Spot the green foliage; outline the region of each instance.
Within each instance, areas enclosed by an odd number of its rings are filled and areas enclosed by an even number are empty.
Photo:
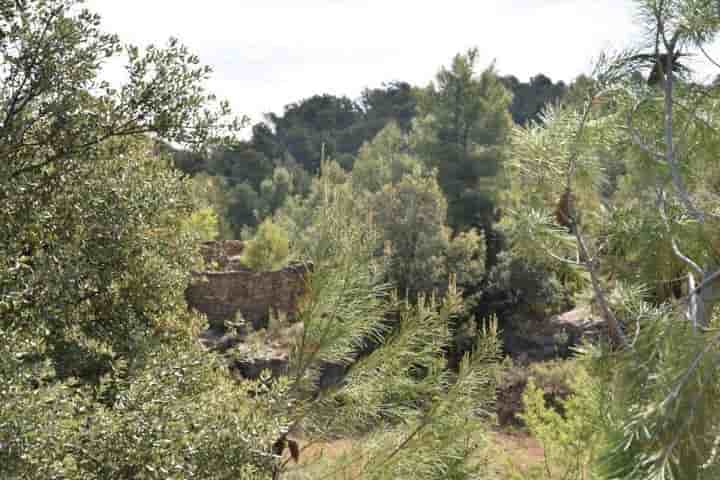
[[[584,268],[592,278],[593,293],[613,331],[614,353],[599,349],[594,373],[602,382],[608,414],[603,423],[607,441],[595,469],[604,479],[707,479],[718,476],[717,455],[718,421],[716,360],[719,337],[715,336],[717,292],[717,214],[717,171],[709,161],[716,146],[716,89],[686,82],[669,63],[689,45],[698,45],[714,37],[718,29],[716,4],[687,0],[638,2],[648,39],[659,50],[651,55],[624,53],[614,58],[602,57],[594,78],[587,82],[586,102],[550,111],[544,125],[515,131],[512,164],[516,189],[509,198],[518,206],[512,220],[516,240],[528,256],[552,258]],[[571,211],[574,221],[568,227],[549,214],[559,203],[561,193],[570,190],[575,197]],[[639,79],[646,59],[665,58],[665,69],[654,63],[649,85]],[[696,277],[704,280],[701,291],[694,291]],[[689,298],[673,299],[689,292]],[[577,255],[572,255],[574,236]],[[679,289],[678,278],[687,283]]]
[[[359,102],[355,102],[345,97],[338,97],[331,95],[317,95],[286,106],[282,116],[271,114],[268,118],[275,130],[275,134],[269,134],[268,129],[261,126],[254,131],[253,141],[261,151],[272,158],[284,160],[290,157],[311,174],[318,173],[324,150],[325,158],[334,158],[347,169],[351,168],[353,159],[364,142],[369,141],[390,122],[397,122],[404,131],[408,130],[411,121],[415,115],[416,101],[413,90],[408,83],[400,82],[392,82],[379,88],[365,90]]]
[[[562,271],[563,265],[550,269],[542,264],[531,261],[526,257],[513,255],[511,251],[504,251],[498,257],[498,261],[488,274],[487,283],[483,293],[489,298],[494,298],[501,303],[501,309],[512,311],[515,316],[529,316],[536,319],[543,318],[561,311],[572,303],[573,297],[584,285],[572,285],[570,276],[576,274],[571,269],[567,269],[568,276],[564,276]]]
[[[275,167],[271,178],[267,178],[261,182],[259,191],[260,195],[260,200],[263,206],[262,210],[256,214],[260,218],[264,218],[270,215],[280,208],[293,193],[294,188],[293,177],[289,170],[284,167]]]
[[[286,263],[289,253],[289,242],[287,234],[283,228],[275,223],[270,219],[266,219],[259,226],[255,235],[251,240],[247,241],[240,261],[249,268],[259,271],[266,271],[278,269]]]
[[[531,78],[527,83],[521,82],[513,75],[500,78],[505,87],[513,94],[512,102],[510,106],[510,112],[515,123],[525,125],[529,123],[541,121],[541,114],[546,105],[559,103],[567,93],[568,87],[561,81],[555,83],[549,78],[541,73]]]
[[[259,213],[263,208],[263,204],[259,194],[249,183],[244,182],[226,190],[225,196],[227,203],[227,215],[229,224],[231,225],[234,236],[238,236],[237,233],[244,226],[253,226],[257,225]]]
[[[396,185],[388,184],[373,200],[373,209],[376,213],[377,221],[384,231],[384,238],[389,244],[393,278],[394,282],[403,290],[413,286],[421,290],[431,290],[435,284],[446,276],[442,266],[442,260],[438,255],[447,248],[448,237],[444,229],[446,218],[447,204],[436,180],[431,176],[424,177],[418,173],[404,178]]]
[[[539,440],[543,448],[545,457],[544,470],[540,470],[531,478],[564,479],[583,479],[602,478],[596,474],[596,463],[605,440],[605,424],[609,406],[601,379],[592,377],[586,368],[576,361],[570,386],[572,393],[567,398],[559,400],[557,405],[548,405],[544,389],[537,386],[535,379],[531,377],[523,394],[524,412],[521,417],[535,438]]]
[[[183,222],[182,228],[189,231],[194,232],[201,241],[206,241],[215,240],[218,235],[218,218],[214,210],[209,207],[207,207],[193,212],[187,220]]]
[[[384,243],[385,255],[390,263],[389,278],[402,291],[408,291],[414,294],[421,291],[429,291],[440,288],[446,283],[450,274],[456,274],[462,283],[477,281],[484,271],[484,247],[482,236],[473,230],[458,235],[452,239],[451,230],[446,226],[447,216],[447,203],[434,175],[424,175],[417,171],[410,175],[405,175],[396,185],[388,184],[370,200]]]
[[[647,25],[657,26],[658,17],[664,27],[663,35],[669,39],[676,38],[681,42],[686,42],[697,45],[701,45],[712,41],[720,28],[720,21],[717,14],[717,5],[710,1],[702,0],[672,0],[668,1],[652,0],[636,0],[642,21]],[[652,37],[651,32],[647,36]]]
[[[454,237],[450,239],[446,253],[446,259],[447,271],[451,274],[455,275],[456,281],[459,285],[473,285],[483,276],[485,264],[485,245],[483,233],[478,233],[474,228],[470,230],[458,233]]]
[[[300,260],[307,260],[318,240],[319,233],[313,225],[317,209],[327,201],[328,192],[343,191],[342,195],[335,193],[343,198],[353,198],[352,186],[348,180],[348,176],[341,166],[332,161],[326,161],[322,167],[320,176],[312,179],[309,191],[306,195],[295,195],[287,199],[284,205],[276,214],[276,222],[281,225],[288,233],[292,251],[298,253]],[[353,219],[366,218],[368,212],[364,209],[366,204],[364,199],[360,197],[354,199],[347,212]]]
[[[623,298],[624,317],[635,321],[640,333],[634,340],[633,348],[612,357],[604,357],[597,369],[608,383],[612,416],[610,446],[601,465],[606,475],[613,478],[642,479],[715,479],[720,471],[717,454],[720,421],[717,403],[720,386],[716,364],[719,337],[715,331],[701,332],[694,330],[691,323],[680,319],[677,311],[667,305],[656,307],[646,303],[634,295]]]
[[[323,149],[327,157],[337,157],[343,153],[355,153],[365,139],[354,134],[353,127],[360,119],[362,114],[357,104],[346,97],[337,97],[326,94],[314,96],[286,106],[283,115],[271,114],[267,116],[276,131],[276,141],[282,151],[286,152],[306,170],[314,174],[319,171]]]
[[[461,479],[486,477],[488,473],[487,465],[473,458],[486,441],[480,433],[484,431],[483,419],[488,414],[484,409],[494,398],[494,383],[487,363],[495,361],[499,348],[492,339],[494,332],[486,330],[486,338],[477,347],[472,357],[467,355],[461,363],[457,376],[444,385],[445,392],[436,396],[425,411],[402,428],[379,436],[365,453],[369,458],[363,469],[363,477],[371,479],[419,478],[428,479]]]
[[[276,167],[272,172],[272,176],[262,180],[257,188],[248,181],[234,182],[229,177],[219,176],[210,176],[205,173],[199,173],[193,176],[192,180],[195,185],[195,195],[201,207],[211,207],[217,214],[219,235],[223,238],[242,238],[244,229],[254,229],[259,223],[273,215],[295,191],[297,182],[296,175],[300,174],[300,181],[304,181],[303,173],[296,170],[292,172],[287,167]]]
[[[150,479],[199,477],[204,478],[266,478],[273,460],[272,455],[257,446],[271,443],[280,433],[282,426],[282,412],[272,405],[284,397],[286,384],[278,382],[269,389],[260,382],[249,382],[239,385],[226,374],[224,363],[212,357],[194,341],[170,336],[152,338],[147,335],[138,339],[133,358],[116,364],[116,370],[108,374],[96,385],[85,385],[76,378],[59,385],[45,376],[39,389],[27,375],[30,365],[27,359],[12,360],[18,353],[6,347],[0,355],[4,365],[16,367],[21,374],[14,378],[5,372],[0,378],[3,406],[0,416],[0,474],[7,479],[36,478],[146,478]],[[3,340],[20,340],[16,334],[3,330]],[[41,363],[35,366],[36,374],[52,375]],[[259,397],[250,394],[264,389],[265,393]],[[32,347],[31,340],[27,342],[17,347]]]
[[[98,31],[99,18],[78,8],[78,1],[2,2],[0,53],[3,57],[1,100],[3,107],[0,177],[0,395],[0,477],[10,479],[41,478],[261,478],[274,460],[267,446],[285,423],[273,400],[283,396],[287,386],[280,382],[264,398],[252,399],[248,392],[261,390],[262,385],[237,386],[222,363],[199,347],[196,338],[203,321],[187,311],[183,295],[190,271],[197,265],[196,246],[201,237],[213,234],[213,215],[208,209],[199,211],[192,195],[198,186],[184,180],[157,156],[156,144],[143,133],[198,147],[215,135],[219,114],[201,86],[209,72],[179,42],[171,41],[168,49],[122,47],[117,38]],[[97,80],[101,66],[124,50],[129,54],[129,82],[117,91]]]
[[[214,150],[207,161],[205,171],[211,175],[225,178],[230,185],[236,185],[244,182],[252,186],[255,190],[259,190],[262,181],[272,175],[273,167],[272,161],[261,152],[257,151],[253,143],[247,142],[240,142],[230,147],[220,146]]]
[[[542,124],[514,128],[508,166],[510,188],[503,194],[503,205],[510,213],[502,221],[501,230],[505,233],[512,255],[533,270],[546,271],[559,282],[561,289],[574,296],[589,285],[589,276],[580,266],[579,248],[575,238],[566,226],[560,223],[557,213],[562,205],[568,178],[572,181],[572,211],[577,215],[584,234],[597,239],[606,238],[609,218],[614,199],[606,197],[608,172],[610,163],[607,159],[617,152],[622,137],[618,118],[605,116],[593,111],[582,112],[569,107],[547,108]],[[590,244],[589,248],[594,252],[598,245]]]
[[[594,116],[593,111],[585,112],[571,108],[556,107],[547,109],[543,116],[543,123],[524,127],[517,127],[513,130],[511,155],[508,165],[513,184],[511,195],[515,194],[519,197],[510,199],[524,203],[531,200],[537,203],[536,209],[544,208],[550,211],[554,211],[564,190],[567,175],[572,175],[576,211],[586,213],[582,223],[590,227],[597,224],[594,215],[602,215],[601,193],[607,180],[608,157],[617,152],[617,144],[622,141],[620,118],[616,116]],[[578,132],[578,126],[582,123],[582,128]]]
[[[204,173],[199,173],[185,180],[191,190],[191,195],[196,205],[196,208],[202,211],[207,211],[207,215],[200,217],[200,225],[196,225],[196,228],[204,229],[205,233],[202,238],[209,240],[219,238],[224,239],[233,238],[233,226],[230,222],[228,213],[229,207],[228,193],[226,185],[220,177],[210,176]]]
[[[317,192],[306,230],[311,236],[294,243],[297,257],[313,261],[313,273],[307,277],[308,290],[297,316],[304,328],[291,347],[289,372],[290,392],[312,392],[322,380],[322,366],[329,364],[348,366],[347,375],[343,381],[295,404],[292,425],[314,438],[374,433],[350,457],[324,463],[317,477],[332,477],[351,466],[362,471],[362,478],[463,478],[483,467],[470,461],[476,446],[469,439],[481,437],[476,415],[486,414],[494,398],[494,366],[499,350],[494,327],[482,332],[473,356],[467,356],[457,377],[447,370],[445,352],[452,340],[449,328],[452,318],[461,312],[461,298],[454,284],[449,285],[444,301],[421,297],[416,305],[396,301],[389,286],[383,282],[385,263],[375,252],[382,232],[376,228],[369,215],[358,215],[358,207],[349,182],[338,181],[331,168],[323,168],[327,175],[318,179],[315,186]]]
[[[609,252],[613,255],[607,259],[612,262],[612,267],[620,280],[628,284],[637,283],[648,285],[649,298],[658,303],[672,299],[675,293],[683,288],[681,284],[685,266],[672,252],[671,235],[662,219],[656,215],[649,214],[642,204],[634,202],[613,210],[608,230],[608,242]],[[677,233],[682,231],[679,227]]]
[[[417,100],[414,88],[406,82],[393,81],[385,84],[381,88],[365,89],[361,96],[360,105],[365,115],[364,122],[364,128],[368,139],[375,137],[379,131],[389,123],[396,123],[403,132],[409,132],[412,121],[416,114]]]
[[[182,295],[193,261],[194,244],[199,240],[196,228],[186,228],[192,205],[182,182],[146,151],[145,142],[138,142],[122,162],[113,157],[95,160],[78,174],[79,181],[68,181],[56,193],[55,202],[38,205],[31,218],[23,217],[26,234],[39,235],[40,247],[19,259],[28,267],[3,270],[1,334],[3,338],[1,389],[0,441],[4,446],[0,471],[2,478],[125,478],[143,473],[147,478],[166,478],[168,474],[217,478],[240,474],[254,464],[269,463],[269,456],[255,455],[250,449],[276,435],[280,426],[252,419],[264,406],[249,404],[243,390],[234,386],[224,368],[195,345],[198,320],[188,315]],[[35,293],[26,299],[16,293],[19,286]],[[259,435],[245,440],[249,424]],[[75,205],[87,205],[82,215],[77,215]],[[233,448],[218,447],[231,438]],[[19,226],[9,222],[6,228]]]
[[[418,292],[444,289],[451,274],[455,275],[458,283],[463,286],[476,284],[484,274],[485,253],[483,236],[472,229],[454,234],[447,224],[447,203],[433,173],[423,173],[419,160],[403,152],[405,140],[397,125],[390,124],[370,143],[364,146],[349,177],[341,167],[332,161],[323,166],[323,182],[317,181],[308,198],[292,198],[280,212],[281,222],[286,226],[295,245],[318,245],[318,234],[312,225],[314,212],[325,199],[330,184],[344,197],[354,197],[347,214],[361,222],[371,217],[377,232],[374,255],[383,255],[387,263],[387,279],[402,292],[415,296]]]
[[[352,171],[352,182],[359,189],[374,193],[382,189],[385,185],[398,183],[404,175],[409,174],[422,166],[419,160],[407,153],[408,147],[406,137],[396,123],[389,123],[372,141],[363,145],[354,164]]]
[[[437,75],[437,85],[431,85],[422,95],[420,105],[421,119],[415,126],[412,143],[417,152],[427,165],[438,170],[440,184],[448,199],[450,224],[455,227],[468,226],[481,226],[487,230],[492,223],[495,201],[495,178],[501,170],[503,155],[503,146],[512,122],[508,113],[511,95],[503,86],[491,66],[484,70],[480,75],[476,75],[477,49],[472,49],[464,55],[456,55],[450,68],[442,68]]]

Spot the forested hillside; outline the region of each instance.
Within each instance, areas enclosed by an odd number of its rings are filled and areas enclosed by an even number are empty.
[[[213,71],[177,38],[162,46],[136,47],[105,31],[101,18],[78,0],[0,0],[0,476],[4,479],[584,479],[719,479],[720,393],[717,303],[720,299],[720,165],[720,85],[699,81],[690,67],[700,61],[720,69],[710,53],[720,27],[718,4],[705,0],[636,0],[631,3],[643,32],[633,49],[612,53],[594,52],[594,69],[566,84],[540,72],[527,80],[499,73],[477,47],[455,54],[422,86],[391,78],[353,98],[318,92],[251,126],[206,88]],[[248,321],[232,295],[262,296],[263,308]],[[107,81],[107,67],[124,63],[124,82]],[[291,280],[292,298],[266,298],[283,295]],[[198,296],[212,316],[194,307]]]

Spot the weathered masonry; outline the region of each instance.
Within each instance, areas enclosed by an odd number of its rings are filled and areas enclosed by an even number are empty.
[[[202,252],[209,270],[193,273],[193,280],[185,293],[187,302],[190,307],[206,315],[211,326],[220,327],[236,318],[237,314],[241,313],[244,319],[256,329],[266,327],[270,312],[282,312],[291,317],[296,312],[299,300],[305,291],[308,268],[304,265],[292,265],[277,271],[259,272],[243,268],[238,260],[242,250],[242,242],[234,241],[208,242],[202,245]]]

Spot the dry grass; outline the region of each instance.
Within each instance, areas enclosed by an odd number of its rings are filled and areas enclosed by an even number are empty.
[[[340,480],[361,479],[360,475],[363,466],[362,459],[358,459],[355,455],[357,448],[361,441],[360,439],[337,439],[339,440],[325,441],[302,445],[301,440],[301,452],[299,464],[288,463],[288,469],[285,478],[289,480],[307,480],[314,479]]]
[[[312,479],[345,480],[361,480],[362,459],[357,458],[358,447],[364,439],[340,439],[307,444],[301,440],[301,455],[298,465],[289,461],[286,480],[308,480]],[[527,478],[542,478],[537,476],[544,467],[544,452],[539,443],[525,432],[505,429],[491,432],[488,447],[478,452],[478,456],[488,461],[497,478],[503,480],[517,480]]]
[[[545,460],[543,448],[538,441],[525,432],[506,430],[494,431],[488,449],[483,453],[488,459],[498,479],[505,480],[510,480],[532,478],[538,478],[537,472],[543,469]]]

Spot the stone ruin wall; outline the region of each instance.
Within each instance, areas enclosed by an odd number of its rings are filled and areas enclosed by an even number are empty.
[[[238,312],[242,314],[243,318],[256,329],[266,327],[270,312],[283,312],[291,318],[298,307],[298,303],[304,292],[307,269],[304,265],[292,265],[277,271],[259,272],[243,268],[237,259],[242,252],[242,242],[233,241],[207,242],[200,247],[206,263],[212,270],[193,272],[193,280],[186,290],[185,294],[188,306],[206,315],[211,326],[216,327],[224,326],[225,321],[234,321]]]

